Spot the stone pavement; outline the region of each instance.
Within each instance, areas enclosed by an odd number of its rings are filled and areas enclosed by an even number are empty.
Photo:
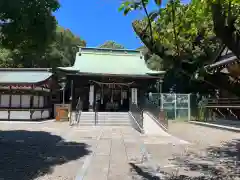
[[[9,179],[21,179],[50,180],[97,180],[124,180],[133,179],[133,165],[142,164],[146,162],[151,165],[147,160],[150,156],[144,144],[177,144],[181,143],[178,138],[168,137],[155,137],[151,138],[142,136],[136,131],[130,127],[69,127],[67,123],[61,123],[49,122],[40,124],[20,123],[2,123],[0,127],[0,140],[6,144],[0,143],[0,149],[6,148],[0,156],[0,165],[0,178]],[[16,146],[16,151],[9,150]],[[15,158],[14,163],[10,163],[12,158]],[[19,156],[13,154],[17,151]]]
[[[214,130],[210,128],[181,123],[170,124],[170,132],[175,136],[166,136],[148,137],[140,134],[130,127],[69,127],[68,123],[62,123],[48,122],[39,124],[26,124],[22,123],[16,124],[12,123],[1,124],[0,129],[0,178],[9,179],[13,179],[56,180],[119,180],[142,179],[154,179],[159,180],[161,176],[171,174],[176,172],[180,175],[197,176],[202,176],[205,172],[198,166],[210,167],[218,165],[224,162],[225,159],[217,158],[205,150],[212,145],[215,147],[224,141],[228,141],[239,138],[239,134],[231,132],[226,132],[222,130]],[[235,160],[230,169],[235,169],[234,173],[238,176],[239,168],[238,161],[235,154],[234,156]],[[216,152],[221,152],[221,149],[216,149]],[[195,168],[189,167],[195,164]],[[234,154],[234,150],[230,152]],[[227,152],[225,147],[224,152]]]
[[[144,143],[164,144],[173,143],[182,143],[179,140],[172,137],[162,137],[164,138],[158,137],[159,140],[142,136],[136,131],[129,127],[101,127],[101,131],[98,140],[97,144],[91,156],[91,160],[88,160],[84,167],[84,171],[81,172],[76,179],[91,180],[97,180],[95,179],[104,180],[125,180],[132,179],[131,168],[129,163],[138,164],[143,162],[145,156],[148,156],[148,153],[145,147]]]

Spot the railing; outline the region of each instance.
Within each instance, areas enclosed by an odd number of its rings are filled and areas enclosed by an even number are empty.
[[[134,124],[134,128],[141,132],[142,134],[143,130],[143,113],[142,109],[139,105],[135,104],[131,104],[130,109],[131,114],[133,117],[135,122],[133,122]]]
[[[240,106],[240,99],[238,98],[208,98],[210,99],[205,99],[201,104],[203,105],[199,105],[196,120],[201,121],[215,121],[219,119],[228,119],[235,120],[239,119],[240,112],[239,114]]]
[[[240,99],[238,98],[217,98],[213,99],[207,99],[207,106],[205,107],[222,108],[240,108]]]
[[[76,107],[75,113],[75,117],[74,122],[72,118],[70,124],[70,125],[74,125],[74,124],[78,125],[80,121],[81,114],[82,110],[81,100],[79,96],[78,101]]]
[[[94,113],[94,125],[96,126],[98,123],[98,116],[99,106],[99,102],[97,101],[95,102]]]
[[[79,96],[78,101],[76,108],[76,121],[75,119],[76,124],[79,124],[82,110],[81,104],[81,100]]]
[[[147,103],[145,103],[144,110],[145,111],[147,112],[154,117],[155,120],[159,123],[166,129],[168,128],[168,120],[166,114],[163,109],[162,109],[157,105],[153,103],[155,102],[147,101]]]

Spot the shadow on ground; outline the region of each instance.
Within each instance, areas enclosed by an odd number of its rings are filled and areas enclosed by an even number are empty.
[[[240,139],[234,139],[234,140],[227,142],[223,143],[221,146],[215,147],[217,146],[207,147],[209,148],[203,150],[199,150],[198,152],[190,150],[185,152],[182,156],[177,155],[174,159],[172,159],[173,163],[179,167],[183,167],[186,171],[191,172],[198,172],[202,174],[207,178],[205,179],[211,179],[228,180],[233,179],[240,178]]]
[[[156,176],[152,173],[151,173],[150,169],[146,169],[137,165],[133,163],[129,163],[129,164],[131,168],[131,172],[133,172],[132,176],[136,178],[132,178],[135,179],[139,179],[136,177],[140,177],[140,179],[151,180],[160,180],[160,177]]]
[[[236,139],[229,142],[227,142],[218,147],[210,147],[206,149],[197,151],[189,149],[185,152],[181,154],[175,154],[173,159],[171,159],[171,163],[175,165],[176,169],[171,173],[164,171],[161,166],[156,169],[142,165],[138,165],[130,163],[132,173],[135,177],[140,179],[142,178],[148,180],[160,180],[164,179],[173,180],[233,180],[240,179],[240,139]]]
[[[30,180],[48,173],[51,173],[53,166],[60,165],[66,163],[70,161],[78,159],[90,153],[87,145],[83,143],[69,142],[64,142],[60,136],[53,135],[49,133],[40,131],[0,131],[0,178],[11,179]]]

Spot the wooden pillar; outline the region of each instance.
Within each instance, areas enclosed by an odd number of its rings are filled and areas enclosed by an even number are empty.
[[[161,78],[159,81],[159,93],[162,93],[162,86],[163,80]]]

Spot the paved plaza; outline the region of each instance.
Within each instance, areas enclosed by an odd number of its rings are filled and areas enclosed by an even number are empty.
[[[236,144],[240,137],[240,133],[236,133],[199,126],[191,124],[179,123],[170,124],[170,132],[175,136],[166,136],[148,137],[141,135],[136,131],[130,127],[71,127],[66,123],[45,122],[47,123],[1,123],[0,126],[0,179],[15,180],[13,179],[28,180],[115,180],[146,179],[154,179],[159,180],[171,176],[176,175],[178,179],[187,179],[186,176],[193,178],[203,176],[207,179],[214,174],[224,178],[222,173],[227,174],[234,174],[233,179],[239,178],[239,155],[236,149]]]

